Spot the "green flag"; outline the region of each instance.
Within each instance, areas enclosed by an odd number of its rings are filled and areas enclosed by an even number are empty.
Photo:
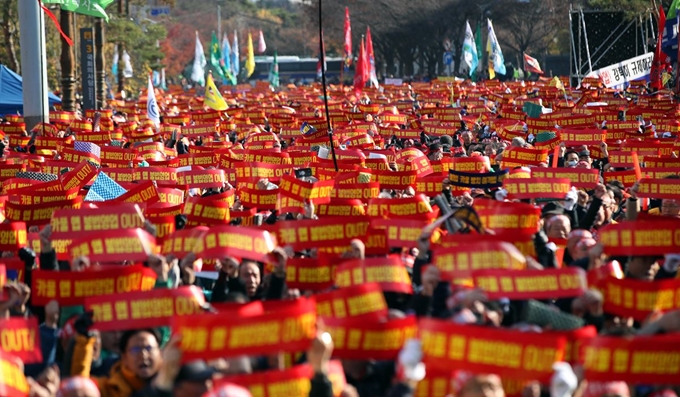
[[[275,50],[274,55],[273,61],[269,74],[269,81],[271,86],[277,89],[280,85],[279,76],[279,69],[277,56],[277,52]]]
[[[483,56],[482,43],[482,38],[481,23],[477,25],[477,27],[475,37],[475,45],[477,52],[480,56],[479,63],[477,64],[483,64],[482,60]],[[475,69],[475,73],[472,76],[472,81],[477,81],[479,77],[479,71]]]
[[[108,16],[105,11],[105,8],[115,1],[113,0],[44,0],[43,3],[48,4],[60,4],[63,10],[74,12],[80,14],[103,18],[108,22]]]
[[[222,63],[222,54],[219,42],[217,36],[213,31],[210,49],[210,64],[220,78],[224,80],[225,76],[224,71]]]

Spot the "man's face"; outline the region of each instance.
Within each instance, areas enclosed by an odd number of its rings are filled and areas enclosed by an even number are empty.
[[[472,136],[470,132],[464,132],[462,135],[463,142],[467,145],[471,143],[472,137]]]
[[[247,296],[252,297],[256,294],[258,286],[260,285],[260,272],[259,268],[256,263],[252,262],[243,262],[240,268],[240,278],[244,281],[246,288]]]
[[[548,222],[548,227],[546,233],[549,238],[563,239],[567,238],[571,230],[571,226],[569,220],[565,217],[560,216],[552,219]]]
[[[484,154],[490,158],[496,155],[496,151],[489,145],[488,144],[485,148]]]
[[[157,373],[162,363],[162,359],[160,349],[157,340],[151,333],[145,332],[139,332],[129,339],[125,352],[122,355],[122,363],[125,367],[134,372],[136,376],[142,379],[149,379]]]
[[[648,281],[653,281],[655,276],[658,272],[660,267],[655,257],[641,256],[632,257],[628,264],[628,273],[631,277],[639,280]]]
[[[680,217],[680,204],[677,200],[669,199],[663,199],[661,206],[661,213],[663,216],[676,217]]]
[[[566,159],[567,162],[578,162],[579,158],[577,154],[578,153],[571,152],[567,154]]]
[[[585,161],[589,163],[590,164],[592,164],[592,159],[589,154],[585,156],[579,156],[579,161]]]
[[[460,394],[460,397],[505,397],[505,393],[500,378],[496,375],[477,375],[468,381],[467,381]]]

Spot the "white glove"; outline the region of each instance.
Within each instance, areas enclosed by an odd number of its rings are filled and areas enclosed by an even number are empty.
[[[413,381],[421,381],[425,376],[425,366],[422,362],[422,357],[423,357],[421,340],[415,339],[410,339],[406,341],[404,346],[400,352],[398,358],[398,373],[405,379]]]
[[[497,201],[505,201],[505,198],[506,200],[508,194],[507,190],[503,189],[500,189],[495,192],[495,197]]]
[[[667,272],[672,273],[676,272],[680,266],[680,254],[667,254],[666,256],[665,254],[665,259],[663,267]]]
[[[567,211],[572,211],[577,202],[578,198],[578,193],[576,189],[572,187],[570,191],[566,194],[564,206]]]

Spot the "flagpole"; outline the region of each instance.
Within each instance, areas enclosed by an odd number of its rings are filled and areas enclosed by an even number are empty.
[[[319,28],[320,50],[320,56],[322,80],[323,89],[324,97],[324,103],[327,122],[328,133],[331,149],[332,157],[334,164],[336,172],[338,171],[337,161],[333,141],[333,132],[331,128],[328,101],[326,81],[325,58],[324,44],[323,39],[322,16],[322,1],[324,0],[319,0]]]

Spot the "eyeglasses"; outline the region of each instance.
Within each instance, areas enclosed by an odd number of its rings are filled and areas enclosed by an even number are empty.
[[[139,355],[143,352],[145,352],[148,354],[150,354],[159,348],[156,346],[133,346],[128,349],[129,353],[133,355]]]

